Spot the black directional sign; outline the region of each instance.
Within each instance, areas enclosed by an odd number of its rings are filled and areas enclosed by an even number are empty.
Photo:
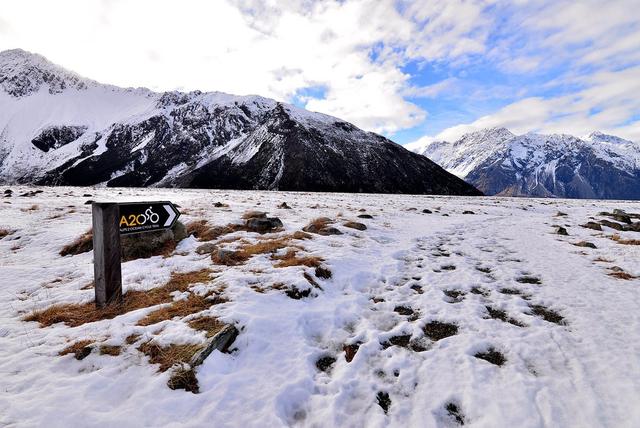
[[[170,202],[164,200],[159,202],[145,202],[119,203],[119,230],[121,235],[128,234],[157,231],[171,228],[175,223],[180,215],[179,210]]]

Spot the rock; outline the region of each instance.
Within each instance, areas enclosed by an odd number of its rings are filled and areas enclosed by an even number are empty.
[[[211,258],[214,263],[218,264],[222,264],[228,266],[232,266],[240,264],[246,261],[247,257],[239,252],[229,249],[224,249],[218,248],[217,251],[211,252]]]
[[[90,194],[86,193],[88,194],[83,194],[83,197],[91,197],[94,195]]]
[[[253,211],[248,211],[241,217],[246,220],[254,218],[266,218],[267,214],[266,212],[259,211],[255,211],[251,210]]]
[[[625,227],[624,228],[623,230],[627,231],[631,231],[640,232],[640,222],[635,222]]]
[[[474,212],[469,210],[466,210],[461,213],[467,215],[471,214],[471,215],[475,214]]]
[[[91,205],[94,201],[92,200],[88,200],[84,202],[84,205]]]
[[[177,243],[187,237],[185,225],[180,222],[176,222],[172,229],[167,230],[129,235],[122,236],[121,240],[122,250],[122,257],[124,261],[150,257],[160,255],[174,249]]]
[[[273,231],[283,227],[283,224],[280,219],[275,217],[269,218],[251,218],[247,220],[245,224],[247,228],[251,231],[260,233],[264,233]]]
[[[206,254],[210,254],[217,250],[217,246],[215,244],[211,243],[206,243],[197,247],[195,251],[198,254],[202,255]]]
[[[229,205],[225,203],[219,202],[215,202],[213,205],[214,207],[219,208],[225,208],[229,207]]]
[[[204,348],[193,356],[190,362],[191,367],[196,367],[202,364],[207,357],[215,350],[218,350],[222,352],[227,352],[229,348],[238,336],[239,332],[235,326],[231,325],[227,325],[210,339]]]
[[[579,241],[581,242],[574,243],[573,245],[578,247],[582,247],[595,249],[597,248],[595,244],[589,242],[583,241]]]
[[[632,223],[631,219],[628,215],[624,214],[613,214],[612,217],[615,220],[624,223],[630,224]]]
[[[357,222],[349,221],[345,223],[344,222],[343,226],[354,229],[358,230],[363,231],[367,229],[367,227],[365,224]]]
[[[367,219],[373,219],[373,216],[369,214],[361,214],[357,216],[358,218]]]
[[[291,209],[291,208],[286,202],[282,202],[279,206],[278,204],[278,208],[283,209]]]
[[[326,217],[321,217],[314,220],[302,229],[304,231],[309,233],[313,233],[326,236],[327,235],[342,235],[343,233],[334,227],[329,226],[333,221]]]
[[[556,234],[561,235],[567,236],[569,235],[566,229],[566,228],[559,226],[556,229]]]
[[[4,192],[4,197],[11,197],[13,193],[14,192],[10,189],[6,189]]]
[[[569,214],[559,211],[555,214],[555,217],[559,217],[566,216]]]
[[[592,222],[590,221],[585,224],[581,225],[582,227],[594,230],[601,231],[602,231],[601,225],[598,223]]]
[[[608,220],[601,220],[600,223],[601,225],[612,228],[616,230],[621,231],[623,230],[624,226],[619,223],[610,221]]]
[[[427,209],[423,209],[422,212],[426,214],[431,214],[432,212],[431,210]]]

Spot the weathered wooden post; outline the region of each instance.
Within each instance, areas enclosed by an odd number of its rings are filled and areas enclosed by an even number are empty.
[[[122,252],[120,235],[160,231],[172,228],[181,214],[172,203],[167,201],[160,202],[103,203],[97,202],[92,203],[95,301],[97,307],[102,308],[108,305],[122,303],[123,299],[122,286],[121,259]]]
[[[93,241],[94,269],[95,301],[97,307],[101,308],[107,305],[121,303],[122,299],[121,247],[119,224],[119,205],[115,203],[99,203],[93,202],[92,207]]]

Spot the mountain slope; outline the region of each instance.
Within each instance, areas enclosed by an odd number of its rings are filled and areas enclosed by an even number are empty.
[[[257,96],[235,96],[222,93],[178,92],[156,93],[146,89],[124,89],[91,81],[50,63],[42,57],[19,50],[0,52],[0,182],[72,185],[143,186],[366,192],[419,193],[477,195],[477,190],[424,157],[411,152],[381,136],[363,131],[344,121]]]
[[[640,145],[617,137],[595,132],[584,138],[567,135],[545,135],[532,133],[518,136],[503,128],[491,128],[467,134],[455,142],[432,142],[420,147],[412,147],[415,151],[428,157],[449,171],[459,176],[489,195],[585,198],[624,199],[640,199]]]

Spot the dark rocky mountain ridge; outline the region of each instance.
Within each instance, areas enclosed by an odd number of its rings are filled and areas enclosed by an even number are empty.
[[[22,51],[0,52],[0,107],[10,112],[0,117],[0,182],[57,185],[85,185],[182,187],[356,192],[479,195],[477,190],[424,157],[411,152],[379,135],[361,130],[342,120],[257,96],[235,96],[221,93],[179,92],[155,93],[145,89],[123,89],[87,80],[50,63],[42,57]]]

